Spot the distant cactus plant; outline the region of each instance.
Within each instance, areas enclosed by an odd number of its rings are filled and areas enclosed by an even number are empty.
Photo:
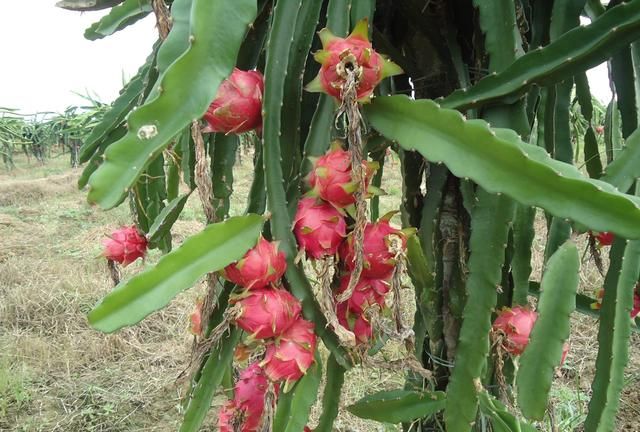
[[[405,351],[389,364],[406,372],[406,384],[400,389],[371,394],[346,409],[360,417],[388,423],[403,423],[405,431],[531,430],[545,415],[555,368],[565,360],[573,312],[599,314],[599,348],[585,432],[613,431],[628,355],[629,335],[640,307],[635,289],[640,271],[640,200],[636,183],[640,175],[640,133],[637,129],[638,72],[630,44],[640,39],[640,1],[563,1],[414,1],[190,0],[97,2],[96,8],[114,7],[85,33],[89,39],[104,37],[154,13],[160,35],[154,50],[90,134],[79,153],[86,165],[79,186],[89,185],[88,200],[107,210],[129,200],[141,238],[167,254],[149,269],[122,282],[89,313],[90,324],[107,333],[139,322],[206,275],[210,290],[190,319],[197,340],[190,386],[185,399],[182,432],[200,430],[215,394],[241,368],[230,399],[218,412],[219,430],[297,432],[309,430],[310,412],[324,388],[316,432],[330,432],[340,409],[345,371],[360,364],[381,365],[389,359],[370,358],[386,341],[395,340]],[[610,256],[600,303],[578,293],[580,262],[576,243],[580,236],[589,242],[595,258]],[[197,189],[208,226],[171,251],[171,230],[191,192]],[[391,223],[394,212],[380,218],[380,180],[390,168],[401,171],[400,228]],[[246,197],[236,197],[232,174],[239,142],[253,146],[255,157],[251,190]],[[615,95],[606,109],[592,99],[586,70],[609,60]],[[536,206],[547,215],[545,265],[541,281],[532,280],[532,245],[536,232]],[[403,320],[399,292],[407,283],[413,287],[417,308],[412,330]],[[231,197],[247,199],[246,214],[229,218]],[[110,243],[108,257],[127,264],[136,257]],[[398,155],[400,166],[383,164],[389,150]],[[68,0],[62,6],[78,10],[84,2]],[[592,22],[581,27],[581,15]]]

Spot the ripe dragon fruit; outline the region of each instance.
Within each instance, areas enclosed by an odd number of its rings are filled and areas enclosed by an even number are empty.
[[[202,323],[202,314],[203,302],[200,298],[196,303],[194,311],[190,314],[190,322],[191,324],[190,329],[191,333],[197,336],[202,336],[202,330],[203,332]]]
[[[493,324],[493,330],[502,333],[505,338],[503,342],[503,348],[509,353],[513,355],[521,355],[529,341],[529,336],[537,318],[537,313],[529,308],[517,306],[510,309],[506,308],[499,313]]]
[[[360,313],[349,310],[348,303],[344,302],[338,304],[336,310],[336,316],[337,314],[339,324],[353,332],[356,338],[356,342],[359,344],[367,343],[373,336],[373,328],[371,323],[367,319],[362,312]]]
[[[389,223],[390,215],[384,215],[377,223],[368,223],[365,228],[364,232],[363,249],[363,269],[360,277],[371,279],[379,279],[384,280],[390,278],[394,269],[396,262],[395,255],[391,248],[391,237],[396,236],[401,240],[400,246],[403,251],[406,247],[406,234],[402,231],[393,227]],[[339,252],[340,256],[344,261],[348,270],[353,270],[355,266],[354,257],[353,237],[351,233],[347,239],[341,246]]]
[[[262,122],[262,97],[264,90],[264,77],[259,71],[243,71],[236,68],[229,77],[220,86],[216,97],[210,105],[203,119],[209,124],[203,131],[208,132],[222,132],[226,134],[233,133],[237,134],[261,128]]]
[[[123,227],[113,232],[109,238],[103,240],[104,250],[103,254],[107,259],[115,261],[125,266],[144,256],[146,252],[148,244],[147,239],[139,232],[134,225],[129,227]]]
[[[351,296],[346,302],[349,310],[358,314],[362,314],[368,308],[377,304],[381,309],[385,307],[385,296],[391,288],[389,283],[383,280],[361,278],[358,282]],[[335,296],[338,296],[348,288],[350,276],[345,274],[340,280],[340,284]]]
[[[309,183],[312,189],[312,193],[327,201],[337,208],[343,208],[355,203],[355,198],[354,194],[358,188],[358,184],[353,181],[352,177],[351,154],[342,148],[340,144],[336,142],[332,146],[329,151],[315,161],[313,169],[308,178]],[[377,163],[362,161],[366,166],[365,185],[368,189],[369,182],[378,166]]]
[[[265,356],[262,362],[260,363],[269,379],[275,382],[285,380],[285,393],[294,382],[303,376],[314,361],[314,356],[317,342],[314,330],[314,324],[301,318],[300,318],[290,327],[275,341],[267,346]]]
[[[256,246],[247,252],[242,259],[237,262],[226,267],[223,272],[225,277],[230,281],[238,285],[248,289],[260,289],[276,282],[282,277],[286,270],[286,259],[284,253],[278,251],[278,242],[270,242],[261,237]]]
[[[632,319],[635,319],[640,313],[640,292],[639,294],[640,286],[640,281],[636,286],[634,292],[634,296],[633,305],[632,309],[630,313]]]
[[[384,78],[403,73],[402,69],[397,65],[376,52],[368,39],[368,21],[364,19],[357,23],[350,35],[345,38],[341,38],[334,35],[326,28],[322,29],[319,34],[323,49],[314,53],[314,59],[322,65],[318,76],[306,86],[306,90],[312,92],[323,92],[339,100],[347,77],[347,71],[354,70],[357,75],[357,99],[361,102],[369,101],[374,89]]]
[[[503,309],[498,315],[493,324],[493,330],[502,333],[505,337],[502,346],[507,352],[513,355],[521,355],[529,342],[529,337],[538,316],[537,313],[525,307],[516,306],[510,309],[508,308]],[[563,344],[563,350],[560,364],[563,364],[569,351],[569,343]]]
[[[299,318],[301,310],[301,303],[285,289],[254,289],[244,292],[232,300],[238,310],[236,318],[236,324],[256,339],[264,339],[278,336],[290,327]]]
[[[218,424],[219,432],[235,432],[235,427],[236,419],[240,414],[235,405],[233,401],[229,401],[224,405],[223,405],[218,413]]]
[[[614,234],[610,232],[600,232],[595,236],[599,246],[601,247],[608,246],[612,245],[615,238]]]
[[[256,361],[241,372],[234,388],[234,402],[236,407],[246,413],[245,425],[247,429],[254,430],[258,428],[264,410],[265,396],[269,385],[267,377],[262,369]]]
[[[325,256],[335,255],[341,242],[346,235],[346,224],[343,215],[336,209],[326,202],[318,200],[312,197],[304,198],[299,201],[296,214],[294,220],[294,231],[299,247],[304,250],[311,258],[319,259]]]
[[[257,362],[250,365],[244,370],[240,374],[239,378],[234,387],[234,397],[232,401],[228,401],[220,410],[218,416],[218,426],[220,431],[225,432],[257,432],[261,426],[265,403],[265,396],[268,390],[269,384],[267,378],[262,369]],[[277,397],[278,389],[277,384],[274,389]]]
[[[630,314],[631,319],[635,319],[640,313],[640,295],[638,292],[638,287],[637,285],[634,291],[633,305]],[[601,288],[597,291],[596,296],[596,301],[591,304],[591,308],[595,310],[600,310],[601,308],[604,295],[604,289]]]

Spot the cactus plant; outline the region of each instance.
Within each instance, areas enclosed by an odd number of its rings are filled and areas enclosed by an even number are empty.
[[[298,432],[308,430],[309,414],[325,382],[317,432],[331,431],[339,411],[345,372],[366,362],[390,338],[404,346],[405,388],[371,394],[347,408],[352,414],[382,422],[403,423],[406,431],[422,432],[444,424],[449,431],[494,430],[535,430],[532,422],[544,417],[554,370],[563,362],[570,317],[575,311],[599,315],[599,351],[585,431],[612,431],[627,355],[629,321],[640,264],[640,198],[632,191],[639,177],[640,133],[637,129],[638,72],[630,45],[640,37],[640,0],[610,2],[606,8],[597,0],[541,2],[504,0],[444,2],[350,0],[129,1],[97,3],[112,10],[84,34],[89,40],[106,37],[154,12],[160,35],[148,58],[86,138],[79,159],[87,163],[79,186],[89,185],[88,200],[108,210],[130,199],[140,239],[167,254],[152,267],[122,282],[88,314],[91,326],[108,333],[140,321],[206,275],[212,288],[226,276],[223,289],[212,289],[194,316],[193,328],[203,347],[192,372],[181,431],[199,431],[217,391],[249,355],[259,371],[260,397],[229,402],[220,409],[219,427]],[[610,258],[601,310],[588,308],[592,300],[577,291],[579,266],[576,244],[581,236],[595,246],[595,235]],[[233,168],[239,143],[250,144],[254,153],[254,173],[244,215],[229,217],[233,188]],[[391,226],[392,213],[380,218],[379,186],[385,174],[396,167],[384,162],[388,151],[400,158],[402,229]],[[207,227],[171,251],[171,229],[195,189],[205,211]],[[604,107],[593,103],[586,69],[609,60],[616,92],[603,121]],[[538,207],[546,214],[548,225],[542,283],[532,279],[532,243],[536,234]],[[417,302],[412,332],[404,324],[398,293],[409,279]],[[247,393],[247,371],[234,386],[236,395]],[[234,359],[235,346],[242,342],[243,354]],[[579,26],[581,13],[592,23]],[[535,312],[531,294],[540,298]],[[70,1],[61,6],[79,8]]]

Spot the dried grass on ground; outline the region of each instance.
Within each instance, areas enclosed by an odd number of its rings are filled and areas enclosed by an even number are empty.
[[[67,161],[58,157],[41,166],[17,160],[18,169],[0,174],[0,431],[175,431],[179,423],[181,388],[174,380],[184,368],[192,339],[188,332],[188,316],[197,297],[205,289],[201,284],[177,297],[168,308],[151,316],[136,326],[111,335],[100,334],[87,326],[86,313],[111,288],[104,261],[99,258],[101,237],[116,227],[130,222],[126,206],[107,213],[87,205],[84,192],[75,189],[79,171],[66,168]],[[558,431],[574,431],[585,417],[596,351],[597,321],[578,315],[573,321],[570,355],[560,371],[553,392],[554,421]],[[403,374],[364,368],[356,368],[348,373],[342,405],[346,406],[368,393],[403,386]],[[634,334],[627,382],[621,402],[620,430],[640,431],[640,394],[636,389],[640,374],[639,337]],[[175,227],[174,240],[178,243],[202,228],[203,213],[193,197]],[[382,198],[382,213],[398,206],[400,190],[398,161],[389,160],[384,187],[390,196]],[[358,432],[399,430],[359,419],[343,411],[336,423],[336,430]],[[236,174],[236,196],[246,196],[251,177],[250,157],[245,156]],[[591,294],[601,283],[601,278],[588,262],[583,268],[581,289]],[[543,246],[541,233],[535,243],[535,275],[539,277]],[[403,301],[406,320],[412,320],[413,306],[409,290]],[[392,343],[383,354],[395,357],[402,351]],[[125,276],[140,271],[145,264],[136,263],[126,270]],[[244,208],[243,199],[239,198],[232,213],[239,214]],[[210,416],[205,430],[212,431],[214,418]],[[146,264],[155,262],[159,255],[153,252]],[[540,219],[538,232],[544,232],[544,222]]]

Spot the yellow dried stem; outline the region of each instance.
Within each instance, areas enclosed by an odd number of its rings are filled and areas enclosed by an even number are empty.
[[[347,57],[342,61],[347,60],[349,65],[340,69],[346,74],[345,83],[341,90],[341,105],[338,111],[338,117],[346,114],[347,122],[347,138],[351,156],[352,180],[359,186],[354,195],[356,212],[353,232],[354,266],[347,289],[338,297],[338,302],[343,302],[350,298],[359,280],[363,267],[363,248],[364,230],[367,223],[366,186],[365,182],[366,172],[366,166],[362,163],[364,158],[363,153],[362,128],[363,119],[360,113],[357,98],[357,90],[359,83],[359,66],[353,63],[354,59]]]
[[[119,269],[117,264],[114,260],[108,259],[107,262],[108,271],[114,286],[114,287],[118,285],[120,283],[121,277],[120,269]]]
[[[259,428],[258,429],[259,432],[273,432],[273,422],[275,414],[276,406],[276,396],[274,386],[274,384],[270,381],[268,390],[265,394],[264,403],[264,408]]]
[[[212,203],[212,186],[210,168],[210,161],[205,148],[200,125],[198,120],[193,120],[191,129],[192,135],[195,145],[195,179],[200,199],[208,224],[215,222],[215,215]]]
[[[327,325],[331,326],[334,332],[343,346],[349,348],[355,347],[356,343],[355,334],[340,324],[336,314],[336,307],[333,298],[331,284],[333,277],[334,264],[332,255],[320,261],[316,270],[319,283],[319,288],[316,293],[317,299],[323,314],[327,321]]]
[[[170,32],[171,26],[171,19],[168,8],[164,0],[152,0],[152,8],[154,12],[156,19],[156,25],[161,40],[165,40]]]

